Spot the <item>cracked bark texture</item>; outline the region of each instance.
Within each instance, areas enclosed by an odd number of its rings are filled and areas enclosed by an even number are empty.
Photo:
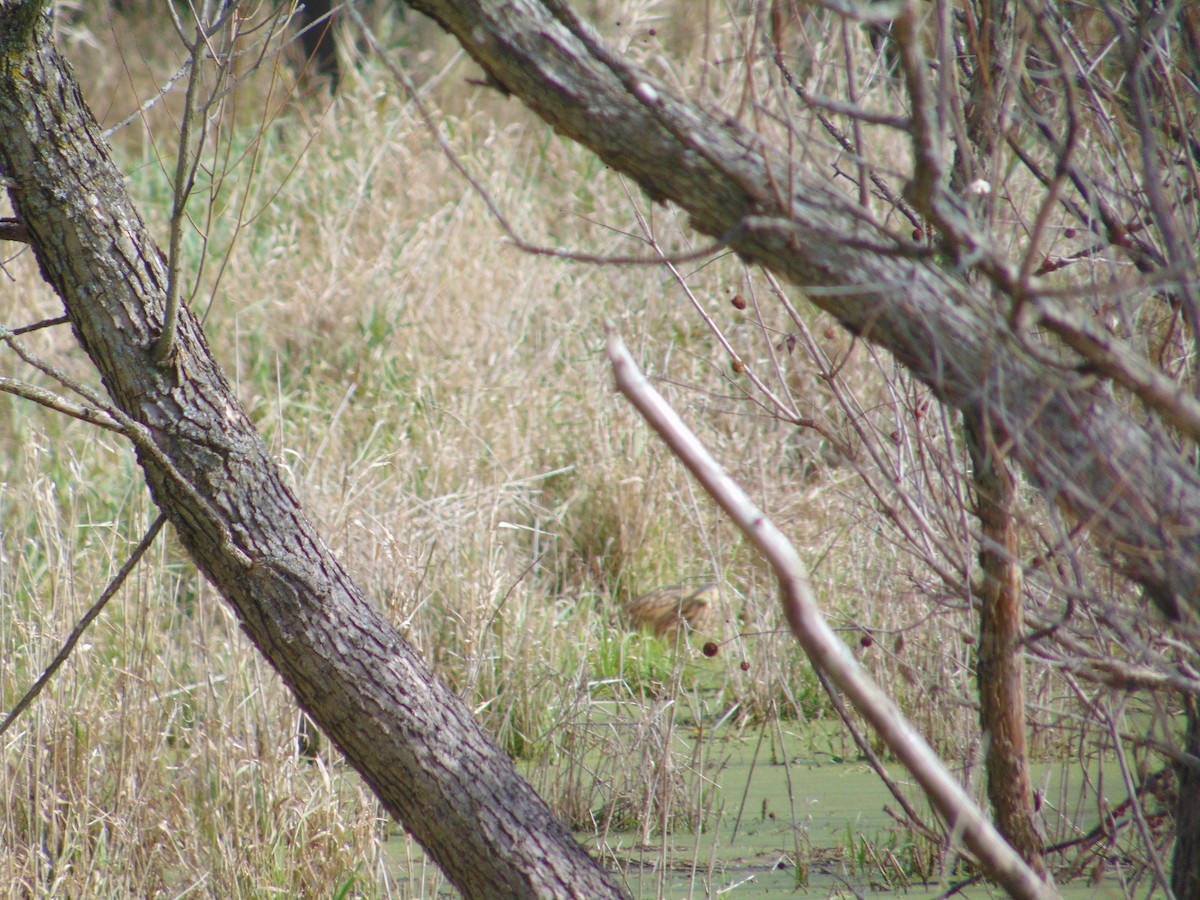
[[[476,722],[460,698],[446,688],[355,585],[308,522],[207,346],[200,324],[185,310],[181,318],[176,355],[162,368],[150,358],[164,312],[166,270],[69,70],[50,40],[49,21],[28,4],[0,7],[0,169],[45,278],[61,296],[75,335],[96,366],[115,405],[140,426],[138,456],[152,493],[196,563],[236,610],[245,631],[395,817],[412,832],[465,897],[621,897],[613,878],[588,855]]]

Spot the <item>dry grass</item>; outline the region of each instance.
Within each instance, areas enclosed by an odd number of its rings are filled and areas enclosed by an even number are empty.
[[[334,105],[295,101],[262,78],[243,89],[214,157],[241,161],[201,199],[214,210],[203,286],[196,299],[215,350],[321,529],[371,595],[474,708],[565,819],[604,846],[614,832],[690,828],[713,811],[681,725],[828,717],[828,702],[782,625],[765,568],[614,393],[602,353],[604,318],[614,317],[645,367],[728,468],[799,545],[850,644],[944,754],[966,762],[976,755],[969,611],[939,583],[924,550],[897,540],[896,510],[914,511],[965,561],[964,523],[944,515],[963,477],[952,424],[923,414],[926,394],[815,314],[803,313],[814,344],[781,340],[795,331],[762,277],[727,257],[685,273],[686,287],[719,323],[744,360],[826,427],[825,435],[797,429],[758,407],[677,283],[659,268],[572,265],[513,250],[377,63],[367,59]],[[430,896],[442,883],[410,847],[384,864],[377,805],[327,750],[315,766],[295,758],[296,708],[210,589],[172,545],[162,541],[47,693],[3,740],[0,893],[111,896],[164,894]],[[4,484],[0,488],[0,698],[11,707],[110,577],[153,515],[129,451],[106,437],[0,396]],[[466,85],[461,63],[438,86],[447,138],[526,238],[598,254],[639,251],[640,215],[664,245],[687,248],[693,239],[674,209],[658,207],[511,103]],[[720,584],[722,617],[710,629],[722,652],[708,661],[686,642],[628,635],[620,627],[620,604],[663,583]],[[149,129],[118,134],[115,145],[155,228],[166,220],[167,186],[157,158],[174,158],[165,111],[154,111]],[[661,4],[598,9],[599,22],[620,20],[633,54],[690,53],[703,38],[694,19],[672,31]],[[56,313],[26,253],[5,266],[14,283],[0,298],[0,321],[11,326]],[[402,56],[435,71],[454,54],[427,26],[381,22]],[[175,61],[138,59],[138,65],[87,73],[97,96],[159,82]],[[88,367],[59,328],[31,336],[29,346],[83,375]],[[740,75],[709,78],[711,96],[736,108]],[[715,30],[712,58],[734,59],[737,34]],[[854,468],[890,476],[886,493],[871,492]],[[830,358],[843,364],[836,386],[822,373]],[[36,380],[3,354],[3,372]]]

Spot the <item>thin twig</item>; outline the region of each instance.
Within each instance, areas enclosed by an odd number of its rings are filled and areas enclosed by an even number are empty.
[[[0,392],[9,393],[31,401],[52,410],[100,427],[125,435],[127,431],[104,410],[77,403],[43,388],[0,375]]]
[[[24,223],[13,217],[4,217],[0,219],[0,240],[22,243],[28,243],[30,238],[26,227]]]
[[[378,42],[373,32],[363,20],[354,4],[345,8],[363,34],[369,47],[409,97],[429,132],[447,160],[460,174],[485,205],[488,211],[514,246],[526,253],[597,265],[660,266],[665,261],[679,263],[704,259],[724,250],[742,235],[744,224],[739,225],[710,244],[695,251],[679,254],[664,254],[661,250],[653,255],[610,256],[584,253],[532,243],[521,236],[502,211],[499,204],[487,189],[468,169],[458,154],[444,138],[431,111],[422,98],[422,93],[407,75],[391,61]]]
[[[161,365],[167,363],[175,353],[175,344],[181,298],[180,278],[183,227],[188,199],[191,194],[200,157],[200,148],[207,132],[207,115],[197,123],[197,93],[203,68],[198,64],[205,41],[204,29],[198,20],[195,41],[189,48],[193,63],[190,70],[180,130],[180,141],[174,179],[174,194],[169,233],[167,297],[162,329],[154,346],[152,355],[155,362]],[[192,149],[193,139],[192,130],[199,123],[200,133],[194,155]]]
[[[126,437],[150,460],[162,468],[167,475],[187,496],[196,509],[207,516],[213,528],[217,529],[222,549],[233,557],[239,564],[248,569],[253,566],[253,562],[241,548],[235,545],[226,523],[213,504],[179,469],[168,455],[154,440],[148,427],[137,421],[114,405],[107,403],[98,391],[81,383],[23,347],[8,330],[0,325],[0,340],[9,345],[20,358],[57,381],[112,417],[121,427]]]
[[[935,840],[939,839],[934,829],[927,824],[910,801],[898,783],[890,776],[885,767],[845,706],[841,693],[831,683],[827,674],[822,669],[817,669],[816,674],[843,723],[848,729],[855,744],[892,795],[900,805],[907,819],[904,824],[910,828],[915,828],[927,838]]]
[[[21,713],[30,705],[47,685],[55,673],[68,658],[81,636],[123,584],[142,557],[149,548],[166,522],[166,514],[160,512],[128,559],[97,600],[73,629],[59,652],[37,680],[16,704],[0,726],[0,735],[4,734]]]
[[[103,131],[103,136],[110,140],[115,133],[129,126],[134,120],[142,118],[172,91],[176,83],[190,72],[194,60],[190,57],[183,62],[178,70],[158,88],[157,92],[151,96],[126,117],[109,128]]]
[[[11,330],[12,336],[18,336],[46,328],[70,323],[67,315],[53,318],[43,320],[24,326],[19,327]]]

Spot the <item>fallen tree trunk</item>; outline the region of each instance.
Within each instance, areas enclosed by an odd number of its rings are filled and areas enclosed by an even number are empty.
[[[415,836],[465,897],[621,897],[614,879],[589,856],[486,734],[459,697],[446,688],[355,585],[307,520],[215,360],[195,317],[182,311],[175,355],[160,367],[151,356],[165,314],[165,261],[146,230],[68,67],[51,43],[49,21],[34,3],[0,8],[0,170],[44,276],[61,296],[75,334],[94,363],[136,449],[154,498],[199,567],[237,611],[242,627],[390,811]]]

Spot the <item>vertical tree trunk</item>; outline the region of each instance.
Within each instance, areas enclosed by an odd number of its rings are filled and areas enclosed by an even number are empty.
[[[1193,696],[1185,696],[1186,733],[1184,751],[1190,758],[1177,764],[1179,787],[1175,816],[1176,839],[1172,864],[1172,890],[1177,900],[1200,900],[1200,705]]]
[[[981,530],[979,553],[980,577],[976,590],[981,602],[977,664],[980,722],[985,744],[987,791],[997,829],[1040,876],[1045,877],[1044,840],[1036,828],[1026,746],[1022,587],[1017,524],[1014,517],[1016,481],[1004,456],[1000,453],[985,413],[964,412],[964,432],[972,461],[976,516]],[[1002,114],[998,96],[1010,81],[1007,52],[1011,45],[1013,10],[1007,0],[980,0],[964,7],[966,30],[974,64],[966,94],[965,123],[969,144],[957,143],[953,178],[960,188],[973,178],[988,178]]]
[[[1022,588],[1017,525],[1014,516],[1016,482],[1003,457],[999,455],[985,423],[967,413],[964,417],[966,439],[972,457],[976,515],[981,529],[979,556],[981,576],[976,589],[981,601],[977,670],[981,725],[986,749],[987,790],[997,829],[1040,876],[1045,877],[1044,842],[1035,824],[1026,744]]]
[[[340,70],[335,39],[335,25],[338,13],[332,0],[305,0],[303,8],[296,17],[302,30],[301,36],[306,59],[306,66],[313,68],[316,74],[328,79],[331,90],[336,91],[340,78]]]
[[[199,322],[185,309],[180,317],[175,356],[159,367],[152,357],[165,312],[166,273],[162,254],[150,238],[65,61],[51,43],[49,19],[30,3],[0,5],[0,170],[45,278],[62,298],[75,334],[97,368],[133,440],[155,501],[167,515],[198,566],[233,606],[246,633],[283,677],[303,707],[341,749],[390,811],[411,831],[465,897],[620,897],[614,880],[587,854],[476,722],[461,699],[445,687],[355,585],[307,520],[208,348]]]

